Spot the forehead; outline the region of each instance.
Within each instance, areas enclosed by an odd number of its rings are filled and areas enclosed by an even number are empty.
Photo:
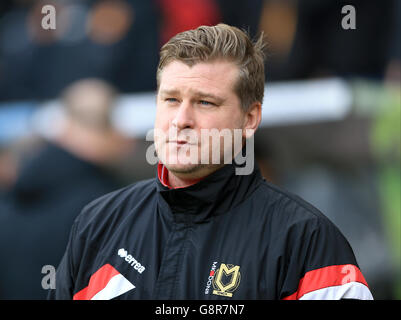
[[[191,66],[177,60],[173,60],[164,67],[160,74],[159,90],[191,90],[200,89],[214,92],[215,93],[234,93],[234,88],[239,75],[239,68],[233,62],[222,60],[216,60],[208,62],[199,62],[192,65]]]

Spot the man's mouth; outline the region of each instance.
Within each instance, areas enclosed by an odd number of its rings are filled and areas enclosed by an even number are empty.
[[[187,141],[183,140],[177,140],[173,141],[167,141],[170,143],[174,143],[178,145],[191,144]]]

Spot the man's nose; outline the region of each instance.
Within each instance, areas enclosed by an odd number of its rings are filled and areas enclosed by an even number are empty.
[[[172,122],[172,126],[173,124],[179,130],[185,129],[188,128],[193,128],[195,122],[194,119],[193,109],[191,103],[188,101],[182,101],[178,109]]]

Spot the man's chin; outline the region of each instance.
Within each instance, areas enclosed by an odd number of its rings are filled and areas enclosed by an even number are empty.
[[[200,179],[207,176],[222,167],[224,165],[216,164],[164,164],[170,172],[177,177],[184,179]]]
[[[169,171],[175,174],[188,174],[197,173],[206,167],[204,166],[206,165],[198,164],[182,164],[178,163],[174,164],[165,163],[164,165],[166,166]]]

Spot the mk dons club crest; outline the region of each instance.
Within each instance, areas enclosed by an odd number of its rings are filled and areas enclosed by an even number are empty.
[[[241,279],[241,275],[239,270],[241,266],[235,266],[231,264],[227,264],[221,263],[220,267],[216,271],[214,275],[212,284],[214,289],[212,294],[228,297],[232,297],[234,291],[238,288]]]

